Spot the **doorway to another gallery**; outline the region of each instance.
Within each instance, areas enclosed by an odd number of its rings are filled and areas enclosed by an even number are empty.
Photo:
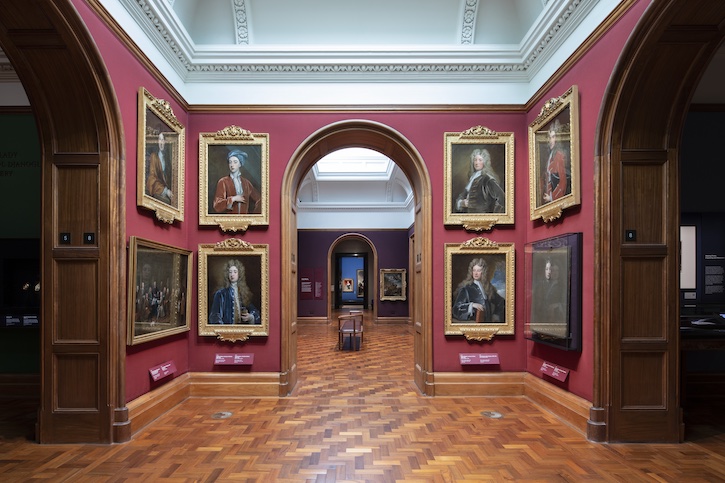
[[[680,442],[684,435],[680,397],[681,360],[679,334],[680,216],[679,178],[682,131],[693,92],[724,37],[725,4],[718,0],[665,0],[650,4],[620,57],[602,104],[595,146],[597,172],[595,183],[596,202],[595,315],[595,365],[593,406],[590,411],[588,438],[595,441],[624,442]],[[672,72],[683,74],[661,83],[661,78]],[[636,235],[633,240],[625,232]]]
[[[416,262],[410,267],[411,286],[416,288],[410,295],[410,318],[414,331],[414,380],[420,391],[426,394],[426,381],[432,370],[432,342],[430,320],[432,297],[429,291],[431,271],[431,188],[430,179],[424,162],[414,146],[398,132],[387,126],[373,121],[357,119],[337,122],[324,127],[307,138],[294,153],[286,169],[282,186],[282,251],[285,255],[282,260],[282,373],[287,379],[283,381],[289,393],[297,383],[297,299],[298,293],[297,194],[306,173],[326,154],[351,146],[368,148],[383,154],[393,160],[407,177],[413,190],[415,202],[413,231],[415,235],[410,258]]]
[[[375,292],[374,275],[377,271],[377,257],[375,247],[364,235],[350,233],[339,238],[331,245],[328,260],[328,280],[333,281],[329,284],[333,292],[329,298],[327,319],[332,320],[332,311],[349,308],[365,310],[370,309],[372,313],[372,320],[375,320],[375,304],[371,297]]]

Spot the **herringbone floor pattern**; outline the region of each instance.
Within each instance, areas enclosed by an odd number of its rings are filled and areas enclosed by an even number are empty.
[[[336,324],[300,327],[298,357],[300,381],[292,396],[285,398],[223,399],[189,399],[150,425],[125,444],[109,446],[87,445],[37,445],[18,435],[0,440],[0,481],[105,482],[145,481],[156,482],[270,481],[279,482],[319,481],[324,482],[372,481],[465,482],[508,481],[545,482],[603,481],[614,482],[712,482],[725,480],[725,431],[712,427],[695,435],[693,440],[681,445],[602,445],[587,442],[580,434],[523,398],[429,398],[421,396],[412,383],[412,334],[406,325],[376,325],[366,322],[364,343],[360,351],[337,351]],[[501,418],[488,418],[482,412],[498,412]],[[225,412],[228,418],[218,419]]]

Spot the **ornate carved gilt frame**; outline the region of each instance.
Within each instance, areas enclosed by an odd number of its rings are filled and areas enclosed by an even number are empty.
[[[529,126],[530,213],[532,221],[540,218],[547,223],[562,217],[563,210],[580,204],[580,172],[579,100],[578,89],[575,84],[561,96],[548,100],[544,105],[539,115]],[[565,194],[550,201],[544,200],[544,193],[547,189],[547,167],[550,157],[549,130],[556,133],[557,142],[564,153],[568,153],[569,171],[568,187]]]
[[[191,300],[189,291],[192,283],[193,253],[184,249],[137,237],[131,235],[129,245],[128,309],[127,344],[134,345],[190,330],[190,320]]]
[[[157,218],[164,223],[173,224],[175,220],[184,221],[185,129],[175,116],[168,102],[162,99],[157,99],[144,88],[140,86],[138,95],[137,164],[137,205],[154,211]],[[154,186],[162,186],[157,182],[153,181],[159,177],[149,171],[160,159],[158,154],[161,134],[165,144],[163,165],[164,171],[171,179],[164,177],[161,183],[166,185],[167,193],[171,192],[171,197],[156,193]]]
[[[268,180],[269,158],[269,135],[265,133],[253,133],[234,124],[214,133],[200,133],[199,148],[199,225],[217,225],[225,232],[244,232],[252,225],[265,226],[269,224],[269,199]],[[246,213],[235,213],[231,210],[219,212],[214,208],[214,201],[217,185],[222,183],[222,179],[229,176],[228,156],[235,151],[241,151],[245,157],[240,169],[241,175],[249,181],[262,197],[257,203],[246,195],[244,204],[240,204],[250,211]]]
[[[497,335],[513,335],[515,331],[515,284],[514,261],[515,251],[513,243],[497,243],[483,237],[477,237],[460,244],[445,244],[445,335],[462,335],[470,341],[490,340]],[[465,280],[469,282],[469,265],[474,261],[482,258],[486,266],[483,277],[488,279],[499,295],[504,298],[504,320],[497,320],[476,322],[475,320],[461,320],[454,318],[454,311],[460,288]]]
[[[495,224],[514,224],[514,134],[510,132],[497,132],[482,126],[476,126],[459,133],[445,132],[444,180],[444,224],[449,225],[460,225],[470,231],[490,230]],[[499,180],[499,186],[505,193],[505,199],[501,212],[465,212],[463,207],[459,208],[458,198],[464,193],[471,177],[472,155],[475,150],[485,150],[489,152],[491,168]]]
[[[220,340],[232,342],[244,341],[253,336],[269,336],[268,271],[268,244],[251,244],[238,238],[231,238],[212,244],[200,244],[198,256],[198,327],[200,336],[215,336]],[[213,303],[215,292],[224,286],[223,268],[226,262],[236,260],[244,266],[244,278],[252,294],[252,304],[260,311],[260,324],[212,324],[209,316]]]
[[[380,269],[380,301],[406,301],[407,279],[407,273],[406,269]],[[387,282],[389,278],[396,279],[399,283],[394,283],[394,288],[388,285]]]

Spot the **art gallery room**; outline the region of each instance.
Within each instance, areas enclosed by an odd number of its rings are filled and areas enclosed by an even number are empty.
[[[420,0],[345,2],[331,0],[5,0],[0,3],[0,310],[0,480],[9,481],[725,481],[725,202],[717,196],[725,171],[719,142],[725,129],[725,3],[719,0]]]

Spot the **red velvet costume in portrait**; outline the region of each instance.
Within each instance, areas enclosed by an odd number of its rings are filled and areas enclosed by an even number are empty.
[[[243,177],[240,177],[244,198],[244,202],[232,202],[231,198],[237,194],[234,182],[230,176],[226,176],[218,180],[215,194],[213,207],[215,211],[219,213],[236,214],[261,213],[261,196],[258,190],[256,190],[250,181]]]
[[[551,201],[558,199],[567,194],[568,190],[568,179],[566,165],[567,161],[566,152],[557,146],[551,154],[547,164],[547,176],[546,193],[551,196]]]

